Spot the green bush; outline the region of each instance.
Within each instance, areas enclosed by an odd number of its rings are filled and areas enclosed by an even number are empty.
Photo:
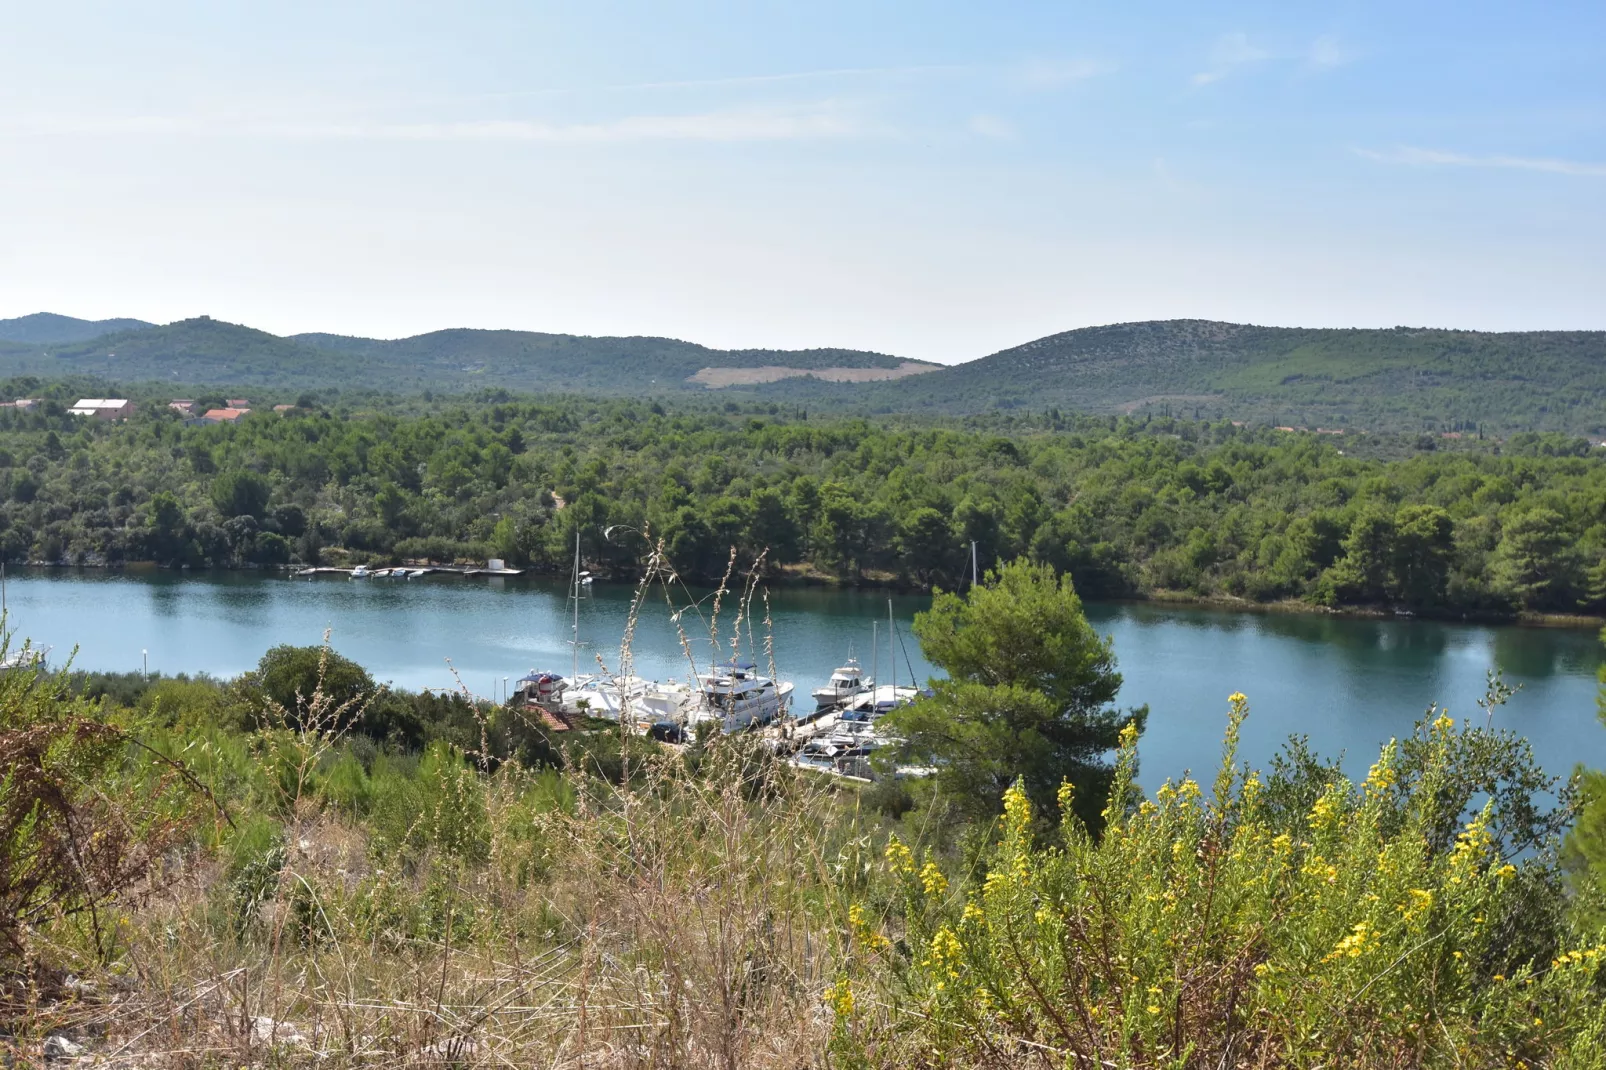
[[[1511,922],[1547,869],[1544,860],[1505,861],[1497,849],[1492,801],[1442,843],[1438,830],[1463,816],[1457,763],[1469,740],[1446,715],[1426,723],[1413,741],[1422,763],[1407,785],[1405,747],[1390,743],[1361,785],[1334,776],[1294,822],[1272,805],[1263,778],[1235,764],[1236,738],[1248,704],[1235,694],[1225,757],[1210,798],[1188,779],[1129,809],[1137,733],[1124,737],[1102,838],[1092,837],[1065,798],[1056,845],[1041,845],[1028,796],[1018,785],[1006,793],[1001,837],[986,857],[984,880],[958,888],[896,840],[887,851],[891,903],[881,920],[856,907],[848,919],[857,955],[828,997],[837,1011],[837,1054],[895,1063],[898,1051],[927,1063],[1161,1066],[1278,1065],[1414,1066],[1601,1065],[1606,1016],[1599,989],[1606,945],[1579,944],[1539,960]]]

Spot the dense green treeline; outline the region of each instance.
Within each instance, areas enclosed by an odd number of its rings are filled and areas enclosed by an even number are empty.
[[[236,566],[363,560],[504,558],[523,567],[565,569],[578,530],[589,567],[629,573],[646,554],[642,530],[664,539],[674,565],[690,578],[718,576],[733,545],[745,561],[767,549],[769,566],[839,579],[955,587],[968,579],[971,541],[983,563],[1025,555],[1070,573],[1089,598],[1167,593],[1401,608],[1421,613],[1572,612],[1606,607],[1606,466],[1581,439],[1526,434],[1501,443],[1424,450],[1436,440],[1391,440],[1394,459],[1358,456],[1379,442],[1158,418],[1068,417],[1052,412],[946,422],[822,418],[772,406],[666,409],[658,403],[572,399],[533,401],[495,392],[479,399],[253,413],[235,425],[186,426],[178,414],[148,406],[124,425],[78,421],[51,404],[31,412],[0,411],[0,555],[10,561]]]

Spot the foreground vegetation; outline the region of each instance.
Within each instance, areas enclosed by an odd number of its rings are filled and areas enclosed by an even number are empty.
[[[710,579],[723,572],[731,545],[774,568],[846,582],[877,581],[954,588],[968,581],[972,541],[983,564],[1024,554],[1068,573],[1087,597],[1169,594],[1396,608],[1429,615],[1599,612],[1606,608],[1606,465],[1582,439],[1528,435],[1485,446],[1428,438],[1391,459],[1355,455],[1376,443],[1157,417],[1109,419],[1038,413],[965,424],[818,419],[796,409],[708,407],[672,411],[645,402],[532,401],[493,393],[473,402],[425,400],[323,409],[311,395],[292,413],[255,412],[236,425],[186,426],[176,412],[148,405],[125,425],[78,421],[52,402],[33,412],[0,411],[0,559],[25,561],[223,566],[503,558],[515,565],[566,571],[577,532],[589,567],[630,574],[642,567],[651,535],[663,537],[685,576]]]
[[[560,738],[516,711],[461,696],[390,695],[329,650],[277,647],[237,681],[0,673],[0,980],[15,1054],[89,1054],[117,1066],[392,1065],[991,1067],[1606,1067],[1606,930],[1583,888],[1598,876],[1574,837],[1570,888],[1556,859],[1577,800],[1536,768],[1524,740],[1430,711],[1409,738],[1389,742],[1359,783],[1294,740],[1264,772],[1238,764],[1236,742],[1249,700],[1230,695],[1221,767],[1209,789],[1189,779],[1145,790],[1136,777],[1141,719],[1107,710],[1114,659],[1085,628],[1073,589],[1045,570],[1017,561],[962,600],[941,599],[917,630],[956,679],[916,707],[908,741],[968,731],[1000,737],[1025,705],[1040,740],[1003,756],[950,753],[916,786],[822,780],[777,760],[757,736],[704,736],[684,750],[660,747],[594,721]],[[964,667],[1037,620],[1044,632],[1004,675]],[[1023,775],[997,797],[948,806],[952,791],[992,792],[994,761],[1018,761]]]
[[[3,681],[7,769],[25,748],[52,782],[70,788],[68,811],[12,775],[4,782],[7,999],[13,1034],[25,1054],[53,1036],[146,1065],[459,1063],[464,1065],[1257,1066],[1599,1066],[1606,1039],[1601,935],[1564,922],[1557,876],[1546,855],[1518,856],[1495,806],[1476,809],[1459,756],[1491,744],[1489,734],[1435,716],[1412,741],[1388,746],[1363,783],[1286,767],[1263,776],[1235,767],[1230,744],[1246,704],[1234,696],[1226,757],[1212,793],[1187,780],[1142,796],[1132,784],[1135,731],[1125,738],[1101,837],[1089,835],[1066,798],[1061,822],[1041,821],[1022,791],[1008,792],[1002,821],[942,850],[856,801],[853,790],[807,782],[738,739],[720,738],[691,756],[652,752],[603,779],[576,762],[558,774],[434,744],[414,755],[370,747],[349,732],[348,711],[315,694],[300,712],[238,733],[177,696],[196,684],[158,686],[133,710],[56,697],[59,680],[27,685]],[[83,836],[96,840],[105,861],[84,870],[61,860]],[[133,828],[115,861],[103,834]]]

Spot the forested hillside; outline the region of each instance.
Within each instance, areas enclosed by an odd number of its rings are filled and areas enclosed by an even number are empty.
[[[1333,330],[1272,328],[1192,320],[1124,324],[1069,331],[894,385],[857,392],[887,411],[975,412],[993,408],[1061,406],[1089,411],[1146,411],[1274,424],[1397,430],[1487,431],[1552,430],[1592,434],[1606,433],[1606,332],[1487,333],[1433,329]]]
[[[50,313],[36,313],[10,319],[0,319],[0,340],[29,344],[52,344],[84,341],[116,332],[150,327],[152,324],[140,320],[123,318],[92,321]]]
[[[1160,418],[1012,416],[967,423],[801,418],[770,405],[667,411],[658,403],[560,398],[534,402],[496,393],[473,403],[410,403],[411,408],[255,412],[235,425],[185,426],[174,412],[146,408],[125,425],[77,421],[54,402],[32,412],[0,411],[0,552],[7,560],[216,564],[505,557],[515,564],[564,569],[577,528],[591,567],[629,572],[643,556],[642,540],[604,541],[603,527],[623,523],[665,537],[676,565],[688,576],[716,577],[733,545],[748,559],[766,549],[772,566],[838,580],[957,586],[968,573],[968,544],[975,539],[984,562],[1025,554],[1070,572],[1085,595],[1102,598],[1165,592],[1395,607],[1436,614],[1600,610],[1606,603],[1606,463],[1583,439],[1521,435],[1502,444],[1378,460],[1344,455],[1331,438]]]
[[[512,331],[449,330],[393,341],[315,334],[287,338],[201,316],[164,326],[113,331],[85,341],[35,346],[0,346],[0,374],[45,376],[97,375],[124,381],[158,381],[195,386],[367,389],[394,392],[430,390],[465,391],[494,386],[535,393],[545,391],[642,396],[705,388],[688,380],[702,369],[780,367],[809,371],[839,368],[896,369],[906,361],[881,354],[839,349],[795,351],[720,350],[664,338],[600,338]]]
[[[196,386],[465,393],[491,387],[525,393],[558,392],[644,397],[706,392],[710,389],[868,415],[907,412],[959,414],[1054,407],[1084,412],[1149,413],[1313,428],[1497,435],[1536,430],[1606,436],[1606,332],[1486,333],[1432,329],[1346,330],[1269,328],[1194,320],[1130,323],[1065,332],[949,368],[858,350],[719,350],[663,337],[609,338],[517,331],[455,329],[390,341],[323,334],[279,336],[202,317],[164,326],[123,329],[86,340],[33,344],[9,341],[36,328],[0,331],[0,375],[99,376],[110,380]],[[35,316],[7,322],[18,324],[66,319]]]

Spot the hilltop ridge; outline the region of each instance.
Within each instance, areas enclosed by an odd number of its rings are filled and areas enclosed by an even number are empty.
[[[142,320],[124,318],[100,320],[88,320],[46,312],[40,312],[10,319],[0,319],[0,340],[28,344],[47,344],[85,341],[120,331],[147,328],[155,325]]]
[[[717,391],[831,406],[842,411],[968,413],[1017,408],[1055,408],[1116,414],[1162,413],[1344,430],[1426,430],[1468,433],[1549,430],[1606,436],[1606,331],[1483,332],[1435,328],[1283,328],[1193,319],[1145,321],[1080,328],[1045,336],[958,365],[944,366],[887,354],[843,348],[797,350],[719,349],[665,337],[596,337],[542,332],[454,328],[389,341],[312,332],[284,337],[202,316],[156,327],[137,320],[83,321],[38,314],[0,323],[0,375],[98,375],[113,381],[381,390],[386,392],[457,391],[494,387],[516,391],[638,396]],[[115,323],[119,329],[75,341],[23,342],[4,334],[6,323],[15,335],[63,334]]]

